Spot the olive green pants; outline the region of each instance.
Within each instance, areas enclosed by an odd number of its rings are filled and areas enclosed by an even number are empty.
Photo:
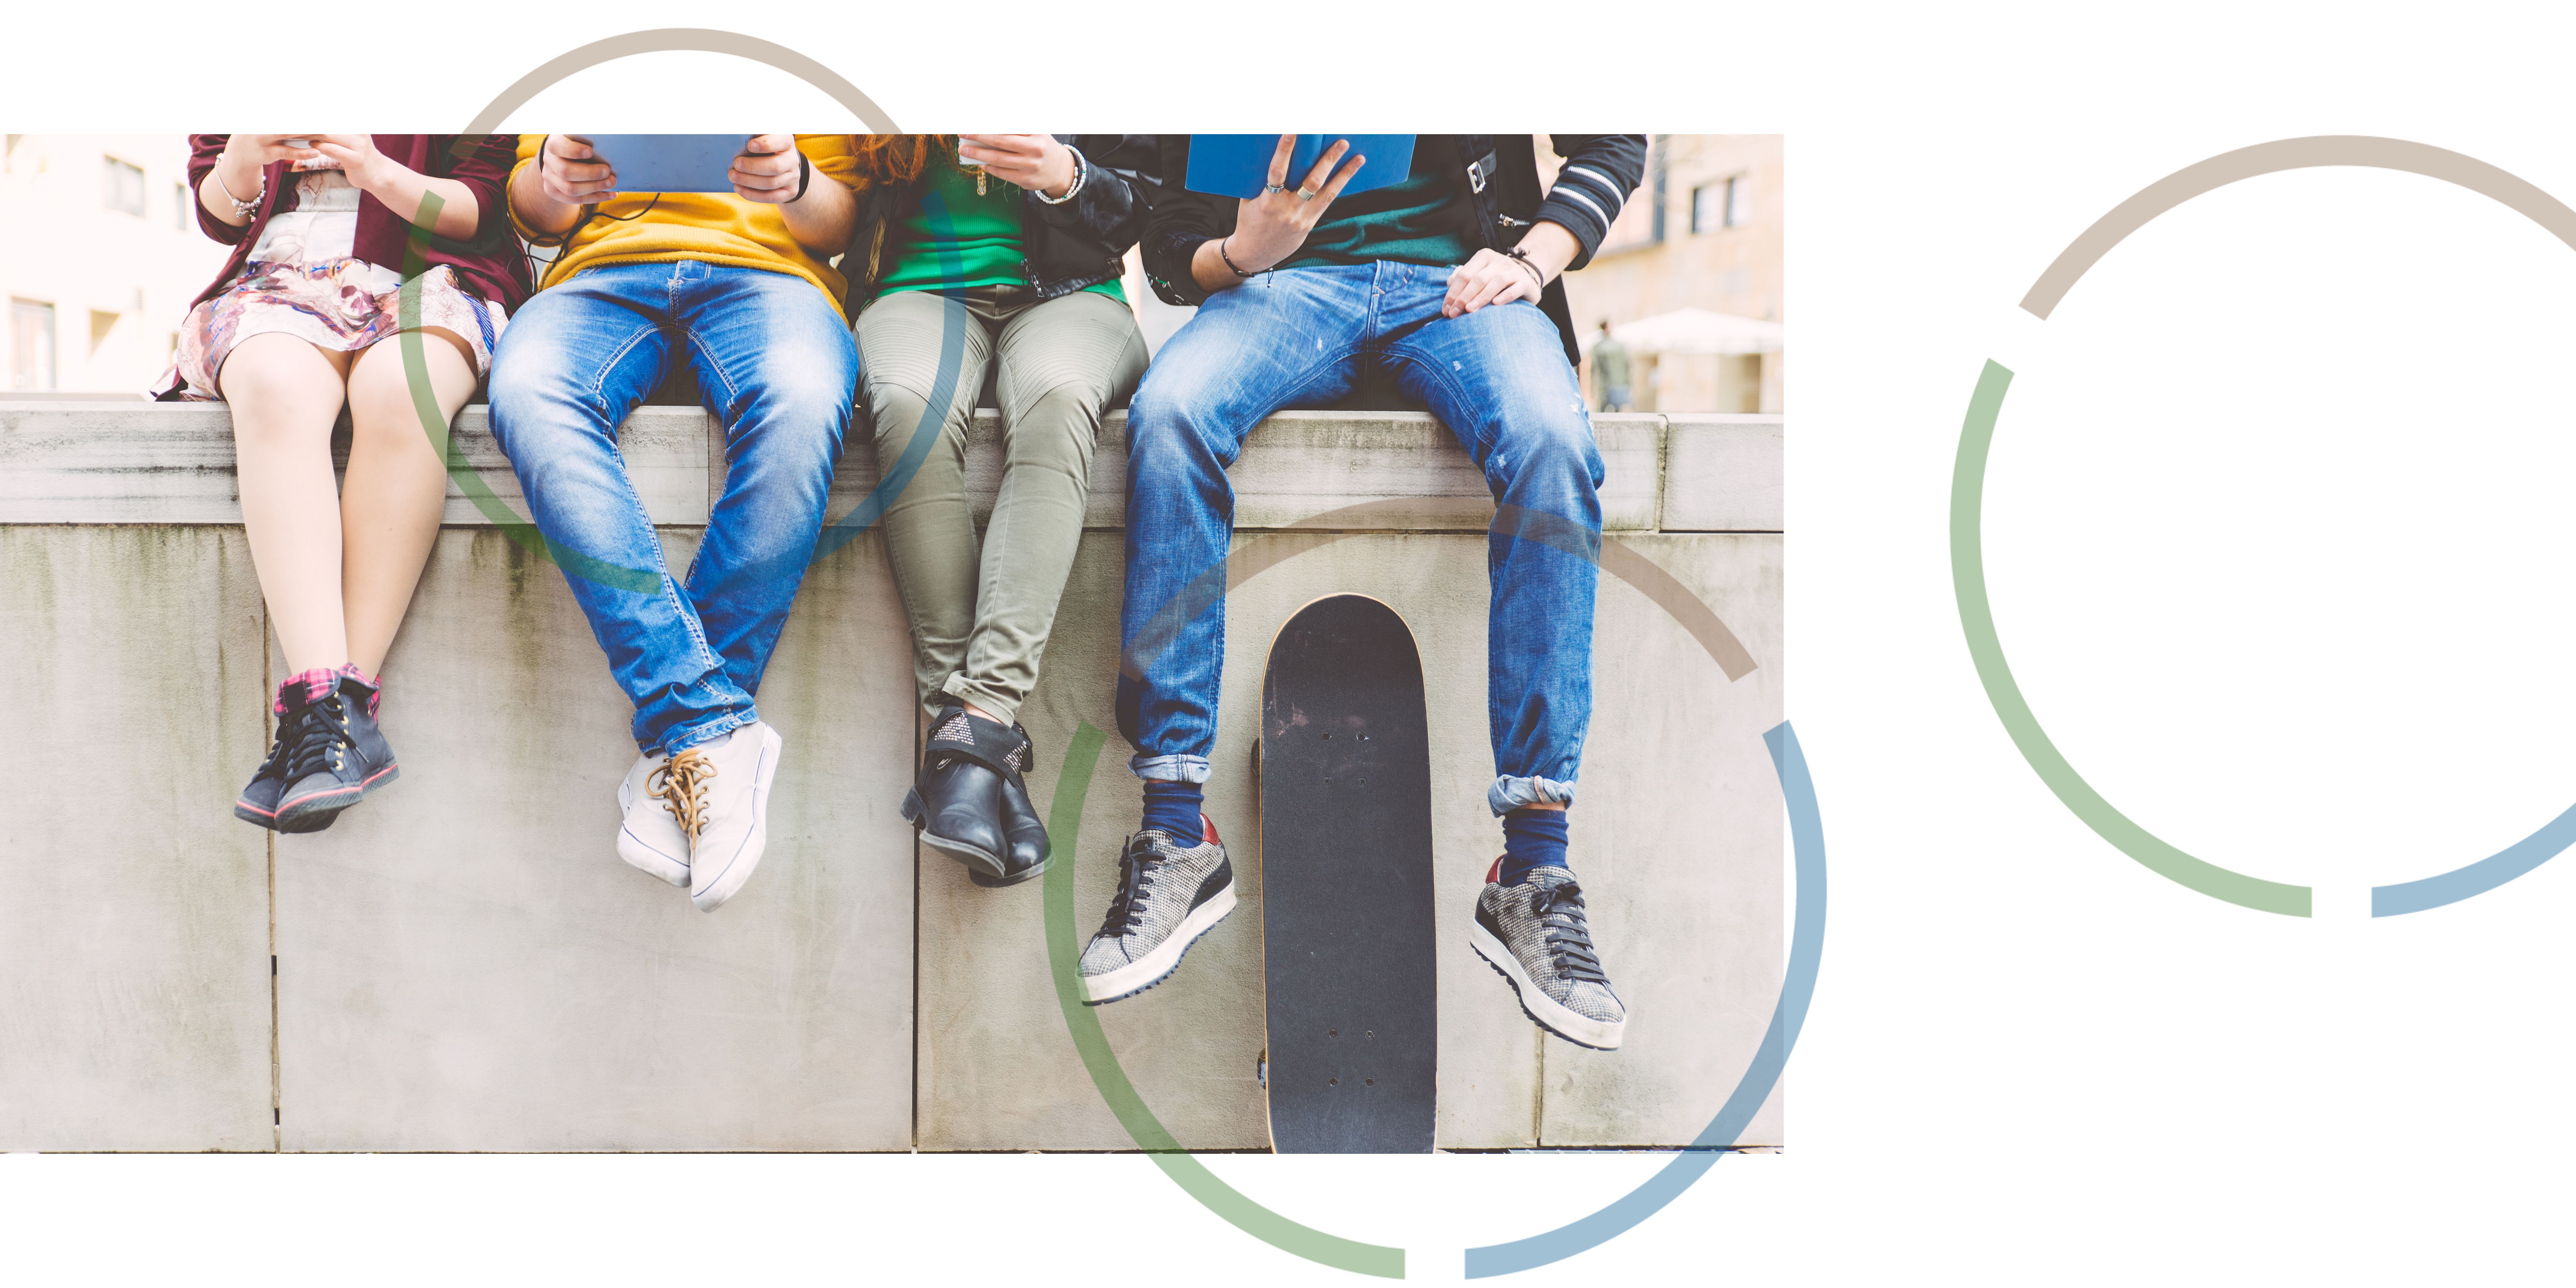
[[[1132,390],[1147,365],[1147,350],[1127,305],[1088,290],[1036,303],[1029,288],[997,285],[946,296],[928,291],[894,291],[868,304],[854,327],[881,474],[892,477],[921,433],[936,430],[917,469],[881,519],[896,585],[911,624],[917,695],[928,712],[955,698],[1011,722],[1033,687],[1082,529],[1089,466],[1102,413]],[[989,364],[995,362],[1004,459],[999,490],[980,550],[967,492],[965,456],[973,409]],[[943,406],[930,407],[951,315],[962,323],[963,349]]]

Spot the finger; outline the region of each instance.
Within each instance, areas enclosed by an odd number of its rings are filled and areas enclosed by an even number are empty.
[[[1334,173],[1328,182],[1323,185],[1318,200],[1326,202],[1339,194],[1351,179],[1360,171],[1366,160],[1365,156],[1353,156],[1340,170]]]
[[[791,151],[794,145],[792,135],[758,134],[749,137],[744,151],[753,154],[776,155]]]
[[[1292,134],[1281,135],[1268,171],[1268,185],[1275,188],[1285,186],[1289,160],[1294,150],[1296,136]]]
[[[1334,166],[1349,150],[1348,140],[1338,140],[1325,151],[1306,175],[1301,186],[1304,190],[1320,192],[1332,176]]]
[[[557,134],[549,136],[546,147],[559,159],[571,161],[587,160],[596,156],[587,139],[576,135]]]

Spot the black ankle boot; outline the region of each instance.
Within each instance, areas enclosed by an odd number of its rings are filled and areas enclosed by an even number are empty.
[[[280,832],[297,833],[321,830],[336,819],[337,814],[398,777],[398,765],[377,724],[376,713],[381,687],[346,667],[335,676],[329,692],[296,705],[280,719],[280,747],[286,754],[280,777],[285,786],[279,798],[273,827]]]
[[[903,816],[920,826],[922,842],[965,865],[979,884],[1010,884],[1031,874],[1015,864],[1014,846],[1005,822],[1003,799],[1006,788],[1015,789],[1023,802],[1027,797],[1021,777],[1028,742],[1021,732],[966,713],[960,703],[944,706],[926,742],[919,776],[903,807]]]
[[[977,884],[991,886],[1011,885],[1043,874],[1050,856],[1050,842],[1042,819],[1035,808],[1023,777],[1033,764],[1035,752],[1024,728],[1014,723],[1013,730],[1021,742],[1018,750],[1008,758],[1014,771],[1002,776],[999,797],[1000,816],[1008,846],[1005,856],[1008,875],[997,879],[976,871],[972,875]]]

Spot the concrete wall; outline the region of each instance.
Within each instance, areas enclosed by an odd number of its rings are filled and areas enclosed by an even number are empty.
[[[0,648],[27,672],[20,735],[0,747],[0,771],[81,808],[17,812],[1,839],[0,1148],[74,1150],[1132,1149],[1084,1074],[1048,982],[1039,884],[987,891],[914,842],[896,812],[914,755],[905,629],[876,536],[853,541],[812,568],[761,698],[788,743],[762,873],[712,917],[614,857],[614,784],[631,759],[626,708],[562,582],[458,490],[388,674],[387,720],[404,779],[323,834],[279,838],[231,819],[227,803],[266,745],[265,687],[280,671],[240,529],[221,407],[0,402]],[[1500,835],[1481,798],[1493,770],[1484,719],[1484,487],[1465,457],[1425,415],[1289,412],[1258,431],[1235,473],[1244,544],[1283,556],[1229,599],[1228,674],[1209,809],[1237,857],[1244,904],[1165,986],[1097,1013],[1146,1102],[1192,1148],[1263,1148],[1260,815],[1250,759],[1263,653],[1279,621],[1314,596],[1348,590],[1386,598],[1412,622],[1427,665],[1439,857],[1442,1147],[1676,1145],[1703,1127],[1750,1058],[1780,986],[1783,839],[1777,787],[1758,735],[1782,718],[1780,424],[1776,417],[1600,416],[1608,534],[1712,606],[1757,664],[1733,681],[1644,593],[1604,576],[1596,635],[1596,709],[1573,840],[1605,958],[1633,1013],[1626,1050],[1603,1055],[1542,1038],[1463,941],[1467,914]],[[1097,459],[1087,533],[1027,723],[1041,752],[1032,787],[1046,803],[1081,722],[1112,730],[1124,424],[1112,417]],[[675,568],[684,565],[723,471],[719,440],[695,408],[644,408],[621,440]],[[1073,852],[1084,933],[1106,905],[1138,795],[1113,732]],[[515,504],[516,485],[475,408],[458,425],[462,452],[490,491]],[[998,432],[988,415],[971,448],[980,508],[998,482]],[[835,484],[837,514],[876,483],[869,448],[854,446]],[[1320,513],[1374,498],[1363,530],[1287,530]],[[1780,1143],[1777,1095],[1742,1143]]]

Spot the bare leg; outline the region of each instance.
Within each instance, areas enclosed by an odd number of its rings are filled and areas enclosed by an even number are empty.
[[[230,352],[218,376],[218,388],[229,406],[236,440],[238,486],[247,535],[264,595],[290,671],[337,667],[349,661],[341,591],[341,519],[328,441],[344,399],[348,355],[326,351],[294,336],[272,333],[246,338]]]
[[[414,402],[398,336],[377,343],[358,355],[347,384],[354,436],[341,497],[341,523],[345,544],[340,583],[344,601],[348,660],[370,676],[380,671],[437,535],[445,494],[444,441],[434,445]],[[422,353],[443,426],[450,425],[478,383],[461,341],[434,327],[422,333]]]

